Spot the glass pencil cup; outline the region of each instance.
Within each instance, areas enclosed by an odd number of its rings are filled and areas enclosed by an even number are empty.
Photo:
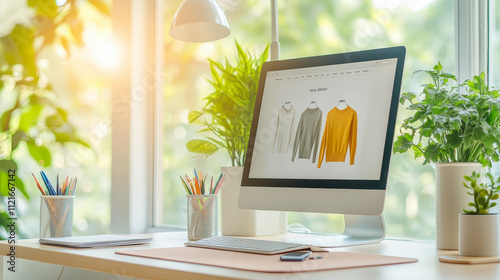
[[[187,195],[187,223],[188,239],[192,241],[215,236],[218,236],[218,195],[214,194],[210,195]]]
[[[65,237],[72,236],[73,214],[74,202],[75,196],[61,195],[42,195],[40,205],[40,238]]]

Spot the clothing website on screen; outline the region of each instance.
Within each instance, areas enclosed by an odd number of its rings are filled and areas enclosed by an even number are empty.
[[[266,78],[258,121],[255,141],[248,178],[263,179],[339,179],[378,180],[380,175],[397,59],[385,59],[375,61],[343,64],[268,72]]]

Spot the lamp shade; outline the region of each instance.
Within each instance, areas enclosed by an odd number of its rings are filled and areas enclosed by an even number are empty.
[[[225,15],[221,8],[215,0],[184,0],[174,16],[170,32],[170,36],[178,40],[189,42],[204,42],[217,40],[226,37],[230,32],[229,26]]]

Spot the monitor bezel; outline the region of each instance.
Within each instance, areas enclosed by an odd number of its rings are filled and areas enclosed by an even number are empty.
[[[353,189],[386,190],[389,167],[391,156],[401,87],[404,62],[406,51],[404,46],[393,47],[318,56],[276,61],[269,61],[264,63],[261,70],[252,123],[243,173],[241,186],[258,187],[310,188],[331,189]],[[249,175],[254,147],[255,143],[257,127],[261,108],[265,85],[266,78],[268,71],[274,71],[332,65],[388,59],[397,58],[396,67],[387,128],[380,177],[378,180],[359,180],[351,179],[347,180],[329,179],[293,179],[281,178],[277,179],[261,178],[249,178]]]

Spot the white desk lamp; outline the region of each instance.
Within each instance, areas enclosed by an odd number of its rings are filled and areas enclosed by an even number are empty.
[[[225,15],[221,8],[215,0],[184,0],[174,16],[169,35],[175,39],[188,42],[205,42],[217,40],[225,37],[229,35],[230,31],[226,16]]]

